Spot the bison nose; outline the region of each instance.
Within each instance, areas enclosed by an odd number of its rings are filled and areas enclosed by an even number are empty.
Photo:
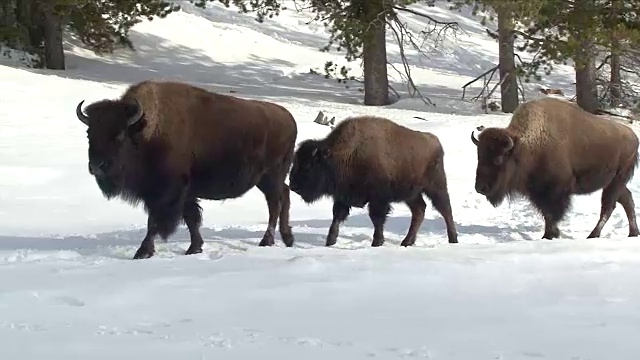
[[[101,176],[105,174],[108,169],[108,162],[104,161],[100,161],[98,162],[89,162],[89,173],[96,176]]]
[[[488,191],[489,190],[487,185],[482,183],[476,183],[475,188],[476,192],[482,195],[486,195],[486,194]]]

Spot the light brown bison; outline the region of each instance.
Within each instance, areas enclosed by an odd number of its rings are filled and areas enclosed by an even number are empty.
[[[90,105],[83,111],[81,101],[77,106],[76,115],[87,126],[89,168],[104,196],[109,199],[118,196],[132,204],[142,202],[148,215],[147,232],[134,258],[150,258],[155,252],[154,240],[157,235],[166,240],[176,229],[181,219],[187,225],[192,242],[185,254],[201,253],[203,242],[199,229],[202,218],[198,199],[220,200],[239,197],[255,186],[265,195],[269,213],[268,225],[259,246],[273,246],[276,222],[280,219],[279,229],[283,242],[290,247],[294,241],[289,222],[289,187],[284,183],[291,164],[297,135],[297,126],[293,117],[285,108],[271,103],[212,93],[200,88],[177,82],[144,81],[129,87],[120,99],[99,101]]]
[[[430,133],[415,131],[399,125],[385,118],[366,116],[344,119],[322,140],[311,139],[303,141],[296,151],[290,176],[290,190],[296,193],[308,204],[326,196],[333,197],[333,220],[326,239],[326,246],[335,245],[339,232],[339,226],[348,217],[351,207],[361,208],[368,204],[369,215],[374,227],[372,246],[381,246],[384,242],[383,227],[393,202],[405,202],[411,210],[412,217],[408,233],[400,245],[409,246],[414,244],[418,230],[424,218],[426,205],[422,197],[423,192],[445,220],[449,243],[457,243],[457,234],[452,214],[443,161],[444,151],[437,137]]]
[[[638,161],[638,139],[634,132],[624,124],[592,115],[573,103],[555,98],[543,98],[524,103],[515,111],[507,128],[485,128],[476,139],[472,131],[471,139],[477,147],[477,165],[475,187],[495,208],[507,197],[519,195],[527,197],[541,213],[546,224],[543,238],[550,239],[559,237],[560,233],[557,225],[562,219],[570,206],[571,194],[589,194],[603,188],[599,221],[588,237],[598,237],[618,202],[624,207],[629,223],[629,236],[638,236],[638,230],[632,195],[626,185],[633,175]]]

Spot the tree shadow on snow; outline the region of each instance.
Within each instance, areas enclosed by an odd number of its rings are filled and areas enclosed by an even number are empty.
[[[354,89],[344,89],[337,81],[310,74],[296,74],[295,64],[280,59],[252,57],[247,58],[245,63],[235,64],[218,63],[205,53],[197,49],[176,44],[158,36],[131,31],[131,37],[137,51],[119,50],[113,54],[98,58],[87,58],[67,52],[67,69],[63,71],[56,71],[37,69],[24,69],[27,71],[44,74],[55,74],[61,77],[114,84],[128,84],[151,79],[174,80],[188,82],[221,93],[236,93],[240,96],[257,96],[267,98],[299,98],[347,103],[358,103],[363,94]]]
[[[85,256],[102,256],[110,258],[130,259],[145,235],[147,229],[141,228],[133,230],[121,230],[97,234],[93,236],[35,237],[0,236],[0,251],[12,251],[27,252],[31,250],[48,252],[65,251],[73,251]],[[231,227],[220,229],[202,227],[201,232],[205,242],[204,253],[211,252],[216,253],[222,249],[233,252],[241,252],[259,249],[258,245],[266,228],[266,224],[257,224],[249,228]],[[477,235],[501,243],[512,242],[514,232],[526,240],[535,240],[536,236],[527,235],[532,233],[536,234],[542,230],[536,226],[521,226],[517,229],[498,226],[468,225],[456,224],[460,243],[477,243],[472,238]],[[333,248],[340,250],[370,249],[373,228],[367,214],[351,214],[342,225],[338,242]],[[324,248],[326,235],[332,219],[311,219],[291,222],[295,238],[294,248],[302,249]],[[447,243],[446,228],[443,219],[438,216],[425,219],[419,229],[417,247],[434,246]],[[398,247],[407,232],[410,221],[410,216],[389,216],[385,225],[386,247]],[[157,252],[177,256],[183,255],[189,244],[189,232],[182,225],[169,239],[167,243],[160,240],[156,241]],[[284,248],[280,235],[276,232],[276,248]]]
[[[483,237],[490,238],[499,243],[506,242],[511,242],[511,234],[517,233],[527,240],[535,240],[525,233],[535,233],[541,230],[539,226],[530,226],[522,225],[517,228],[505,227],[497,225],[493,226],[477,225],[462,225],[456,222],[456,227],[458,234],[458,241],[461,243],[467,242],[469,237],[478,235]],[[446,226],[444,220],[437,213],[433,219],[426,216],[419,229],[418,238],[422,238],[427,237],[427,242],[431,243],[434,239],[438,243],[447,243]],[[395,240],[390,238],[386,239],[386,242],[397,246],[405,236],[409,228],[411,216],[389,216],[385,224],[385,236],[391,235]],[[353,214],[341,225],[341,229],[348,228],[359,228],[367,237],[369,242],[373,233],[373,226],[367,213],[363,214]],[[316,229],[323,234],[323,245],[324,243],[324,237],[331,223],[331,219],[311,219],[313,220],[292,221],[291,224],[294,228],[299,227],[304,227]]]
[[[323,101],[352,106],[362,106],[363,111],[369,108],[363,105],[363,84],[353,83],[347,87],[333,79],[326,79],[321,75],[312,74],[292,63],[279,59],[250,56],[242,63],[225,64],[217,62],[201,50],[174,43],[158,36],[132,31],[131,38],[137,50],[131,51],[123,49],[102,57],[85,57],[67,52],[67,69],[63,71],[36,69],[23,69],[27,71],[40,74],[54,74],[60,77],[118,85],[125,85],[150,79],[173,80],[187,82],[215,92],[249,98],[259,98],[277,101],[289,101],[294,99],[298,103],[317,107],[319,101]],[[438,85],[420,85],[422,94],[435,102],[437,107],[427,105],[418,99],[412,99],[407,95],[406,84],[390,79],[390,84],[403,96],[400,102],[387,106],[391,108],[427,112],[452,113],[475,115],[480,114],[479,105],[467,103],[460,100],[462,89]],[[73,47],[77,41],[72,39],[66,47]]]

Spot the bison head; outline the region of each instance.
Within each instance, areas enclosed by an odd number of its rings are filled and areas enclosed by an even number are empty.
[[[475,190],[480,194],[484,195],[487,199],[494,207],[498,206],[511,191],[511,182],[516,171],[516,163],[514,153],[517,149],[517,139],[502,128],[486,128],[480,134],[477,140],[472,131],[471,136],[471,140],[477,147],[477,155],[478,159],[475,182]]]
[[[299,146],[295,154],[289,178],[290,189],[301,197],[307,203],[311,203],[317,200],[324,195],[328,194],[328,190],[332,182],[330,159],[330,150],[318,140],[305,140]]]
[[[127,160],[126,150],[131,144],[131,139],[139,129],[140,120],[144,114],[142,106],[136,101],[132,103],[121,101],[106,100],[89,105],[83,113],[82,107],[83,101],[78,104],[76,110],[77,117],[88,127],[87,132],[89,145],[88,154],[89,159],[88,166],[89,173],[94,176],[104,195],[109,198],[118,194],[122,178],[121,170],[122,162]]]

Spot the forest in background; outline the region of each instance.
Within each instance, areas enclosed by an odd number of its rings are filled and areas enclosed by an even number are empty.
[[[525,0],[227,0],[188,0],[194,5],[204,7],[208,1],[237,6],[242,12],[255,14],[256,21],[269,21],[288,3],[316,13],[315,21],[323,22],[330,32],[330,39],[323,51],[343,51],[347,60],[361,59],[363,70],[362,78],[349,74],[346,68],[338,69],[328,62],[325,67],[326,75],[342,81],[359,81],[364,84],[364,105],[387,105],[393,102],[393,91],[388,80],[386,33],[392,33],[402,54],[406,46],[419,51],[424,39],[435,40],[457,30],[457,23],[440,20],[431,14],[413,9],[411,5],[421,3],[432,6],[437,2],[447,2],[452,12],[470,6],[480,21],[487,25],[487,36],[494,38],[499,49],[499,64],[477,77],[477,82],[497,75],[498,83],[490,89],[487,82],[481,94],[486,100],[495,90],[500,92],[500,111],[512,113],[522,101],[522,82],[548,75],[558,63],[572,63],[575,69],[575,101],[588,112],[597,113],[609,108],[624,108],[640,113],[640,94],[638,90],[640,74],[640,0]],[[38,60],[33,66],[58,70],[65,70],[63,39],[67,31],[78,37],[86,47],[98,53],[111,52],[122,45],[134,49],[128,37],[129,30],[140,21],[165,16],[180,9],[180,2],[157,0],[3,0],[0,4],[0,42],[10,48],[36,55]],[[409,31],[399,16],[403,13],[410,13],[424,19],[426,30],[419,34]],[[404,77],[413,94],[430,103],[413,82],[410,71],[411,64],[403,56]],[[532,60],[524,61],[517,53],[534,53]]]

